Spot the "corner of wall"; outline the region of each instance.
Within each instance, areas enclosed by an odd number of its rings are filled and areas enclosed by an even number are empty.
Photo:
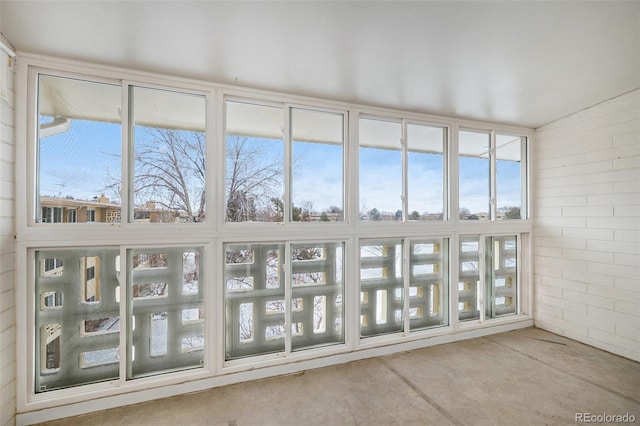
[[[0,426],[15,425],[16,399],[16,370],[15,366],[16,354],[15,311],[15,250],[14,245],[15,223],[15,108],[15,58],[9,56],[6,49],[10,49],[10,45],[0,34],[0,60],[7,61],[8,68],[3,68],[0,75],[5,83],[0,82],[1,91],[0,96],[0,396]],[[0,63],[0,67],[4,67],[5,63]]]
[[[536,326],[640,362],[640,214],[640,89],[633,91],[537,129],[535,142],[534,187],[535,191],[533,268],[535,297],[534,318]]]

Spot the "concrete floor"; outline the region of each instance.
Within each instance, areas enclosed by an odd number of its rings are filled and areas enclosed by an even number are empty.
[[[216,425],[232,426],[253,425],[426,425],[487,425],[491,424],[516,425],[576,424],[575,413],[622,415],[633,414],[640,425],[640,364],[535,328],[530,328],[506,333],[309,371],[300,374],[255,381],[103,411],[47,423],[51,425]]]

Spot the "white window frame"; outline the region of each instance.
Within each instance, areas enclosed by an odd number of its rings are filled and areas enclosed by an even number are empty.
[[[525,138],[524,142],[521,146],[520,174],[521,184],[521,219],[508,219],[514,221],[525,221],[529,219],[529,194],[530,190],[529,177],[529,148],[532,138],[531,134],[524,132],[514,132],[511,128],[504,131],[495,128],[459,127],[457,136],[459,136],[459,132],[464,131],[481,133],[489,135],[489,182],[490,186],[489,197],[487,201],[490,208],[487,222],[497,222],[497,152],[496,135],[519,137]],[[459,157],[455,156],[459,167]],[[459,218],[459,214],[456,211],[455,216]],[[459,147],[456,140],[456,151]],[[458,196],[456,202],[460,201]]]
[[[391,114],[385,116],[368,113],[360,113],[357,124],[359,127],[360,119],[375,120],[394,123],[399,123],[401,126],[401,133],[399,141],[401,147],[402,169],[402,192],[400,195],[402,204],[403,218],[396,223],[403,223],[432,224],[436,223],[441,224],[450,220],[450,195],[448,190],[450,177],[449,170],[451,147],[451,124],[444,121],[439,122],[431,120],[427,120],[423,117],[415,117],[411,115],[403,115],[399,117]],[[407,135],[407,129],[409,125],[414,125],[438,128],[442,128],[444,132],[443,149],[443,176],[442,199],[443,203],[442,208],[443,215],[442,220],[432,220],[410,221],[408,217],[410,213],[408,210],[409,198],[410,197],[408,185],[408,157],[409,151]],[[366,223],[366,226],[380,226],[379,222],[374,224],[367,221],[361,221],[358,216],[358,221]],[[358,142],[357,147],[359,152],[360,146]]]
[[[17,401],[19,422],[30,423],[65,416],[70,405],[83,412],[95,409],[96,398],[111,406],[123,405],[126,394],[135,392],[139,401],[210,388],[217,386],[417,348],[532,325],[531,219],[482,223],[467,223],[458,219],[458,130],[462,128],[527,136],[527,155],[532,144],[532,129],[483,123],[446,117],[393,110],[191,80],[36,55],[24,54],[17,63],[16,84],[16,139],[28,142],[16,145],[16,344],[19,352],[32,355],[17,358],[17,370],[30,372],[17,378]],[[166,90],[204,95],[206,99],[207,173],[207,221],[195,224],[137,224],[128,222],[129,154],[122,157],[122,223],[66,224],[47,225],[35,222],[35,135],[34,114],[37,99],[35,73],[40,72],[98,82],[122,84],[122,152],[129,153],[127,92],[130,84]],[[33,253],[37,250],[87,247],[119,247],[122,260],[129,248],[203,246],[207,260],[205,271],[205,341],[204,368],[126,381],[126,333],[120,333],[120,375],[118,380],[35,394],[33,390],[33,354],[35,293]],[[224,223],[225,190],[224,101],[231,98],[343,113],[345,138],[343,148],[344,222],[325,223]],[[457,285],[449,285],[449,326],[364,339],[359,339],[359,238],[449,238],[449,282],[458,284],[457,261],[459,237],[465,235],[518,235],[519,277],[518,314],[475,323],[457,321]],[[273,241],[297,242],[320,241],[344,241],[344,344],[236,360],[224,362],[224,337],[223,272],[224,243],[267,242]],[[449,142],[445,164],[444,207],[449,220],[404,222],[400,225],[360,223],[358,219],[358,122],[361,115],[447,128]],[[127,267],[122,263],[120,275],[120,301],[126,301]],[[523,174],[529,177],[532,159],[528,154],[523,160]],[[126,329],[126,306],[120,303],[121,331]],[[523,196],[530,201],[530,178],[522,182],[527,189]]]
[[[225,208],[222,216],[218,221],[219,226],[232,227],[250,226],[255,227],[272,227],[276,225],[303,226],[308,227],[323,226],[341,226],[350,224],[347,207],[347,174],[349,129],[350,123],[348,110],[320,104],[316,105],[311,103],[291,102],[282,101],[282,96],[278,100],[259,96],[248,97],[244,94],[230,91],[223,94],[221,101],[223,110],[222,121],[222,141],[223,159],[226,158],[226,108],[227,102],[235,102],[267,107],[278,108],[282,110],[282,123],[281,127],[284,152],[283,163],[283,222],[232,222],[226,220],[226,167],[222,166],[222,177],[219,184],[221,200],[219,200]],[[342,163],[343,221],[325,223],[292,221],[292,188],[293,184],[292,167],[292,156],[293,144],[291,114],[294,109],[298,109],[331,114],[341,115],[343,124]]]

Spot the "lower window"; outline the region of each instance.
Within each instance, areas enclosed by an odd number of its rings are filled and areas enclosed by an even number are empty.
[[[317,346],[344,342],[343,321],[343,278],[344,242],[311,242],[290,244],[281,243],[225,244],[225,359],[230,360],[247,356],[277,352],[301,350]]]
[[[120,248],[59,249],[35,251],[35,289],[36,301],[35,324],[35,393],[98,382],[118,379],[121,359],[120,331],[120,296],[119,277],[121,264],[128,269],[127,302],[128,321],[127,334],[130,345],[126,351],[128,378],[175,370],[202,366],[204,343],[204,302],[202,281],[202,248],[128,249],[126,262],[120,262]]]
[[[408,239],[360,240],[360,335],[364,337],[404,331],[408,323],[409,332],[427,328],[449,325],[448,292],[448,239],[444,238]],[[405,259],[408,259],[408,268],[405,273]]]
[[[460,238],[459,255],[458,311],[459,321],[490,319],[517,313],[517,236],[465,236]],[[485,253],[483,258],[480,253]]]
[[[201,268],[202,250],[198,248],[145,248],[127,251],[127,262],[130,266],[128,277],[128,311],[130,312],[128,326],[129,344],[127,350],[128,378],[132,378],[202,366],[204,362],[204,293],[200,277],[202,277]]]
[[[75,250],[49,250],[37,251],[35,256],[36,282],[35,391],[40,392],[119,378],[119,346],[120,316],[118,298],[118,275],[119,249],[81,249]]]

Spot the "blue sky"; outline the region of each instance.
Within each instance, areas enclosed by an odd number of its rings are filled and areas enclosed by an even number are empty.
[[[51,196],[72,196],[77,199],[86,199],[90,200],[95,196],[99,196],[106,191],[110,175],[120,180],[121,176],[121,125],[117,124],[72,120],[70,129],[66,132],[42,139],[40,143],[39,163],[40,169],[40,195]],[[113,199],[115,194],[108,193],[107,196]]]
[[[116,199],[116,193],[105,190],[109,182],[120,178],[121,125],[73,120],[70,131],[43,139],[40,144],[40,194],[52,196],[72,196],[77,199],[91,199],[104,193],[112,200]],[[293,154],[296,161],[293,172],[293,203],[300,206],[305,201],[311,201],[315,210],[320,211],[332,205],[342,206],[343,193],[341,185],[344,153],[339,145],[295,142],[293,146]],[[402,170],[400,151],[366,148],[360,148],[360,211],[367,211],[374,207],[381,211],[394,212],[402,207]],[[414,211],[436,213],[441,211],[442,198],[442,160],[440,155],[410,153],[408,165],[409,175],[409,212]],[[473,212],[486,212],[488,208],[488,160],[460,157],[460,206],[468,208]],[[520,205],[520,163],[498,161],[498,207]],[[282,157],[282,149],[271,149],[274,158]]]

